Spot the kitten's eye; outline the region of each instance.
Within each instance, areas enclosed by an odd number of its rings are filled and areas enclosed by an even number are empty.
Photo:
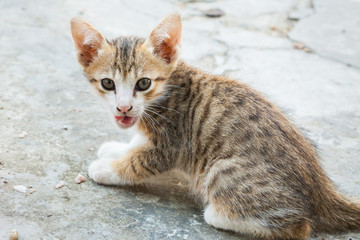
[[[113,80],[106,78],[101,80],[101,84],[104,89],[108,91],[111,91],[115,89],[115,84]]]
[[[141,79],[137,81],[135,88],[140,91],[143,91],[149,88],[151,84],[151,80],[148,78],[141,78]]]

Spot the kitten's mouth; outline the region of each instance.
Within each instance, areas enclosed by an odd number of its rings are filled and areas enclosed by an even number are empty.
[[[115,120],[118,126],[122,128],[126,128],[130,127],[134,125],[138,118],[139,117],[123,116],[115,116]]]

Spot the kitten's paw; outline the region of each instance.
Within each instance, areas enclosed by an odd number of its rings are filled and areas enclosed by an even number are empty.
[[[107,142],[102,144],[99,149],[97,153],[98,158],[101,159],[115,159],[120,158],[125,155],[128,150],[128,144],[126,143],[122,143],[113,141],[111,142]]]
[[[113,160],[109,159],[100,159],[102,160],[97,160],[91,163],[89,167],[88,172],[89,177],[99,184],[110,185],[125,185],[127,184],[114,170],[111,164]]]

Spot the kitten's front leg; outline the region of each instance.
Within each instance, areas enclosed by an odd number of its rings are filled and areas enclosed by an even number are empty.
[[[169,164],[162,164],[161,162],[164,158],[162,154],[151,143],[142,141],[142,144],[134,144],[139,143],[138,139],[133,140],[128,145],[123,147],[127,149],[125,154],[116,158],[103,158],[92,163],[89,168],[89,176],[95,181],[100,184],[111,185],[125,185],[141,183],[146,178],[161,172],[166,169],[163,168]],[[106,148],[101,147],[99,151],[99,155],[106,156],[113,155],[113,153],[106,153],[101,154],[101,150]],[[102,146],[110,147],[112,145],[110,144]],[[117,153],[121,153],[120,149]],[[112,146],[116,146],[116,144]]]
[[[126,154],[131,148],[131,146],[129,143],[125,143],[112,141],[110,142],[106,142],[101,145],[97,153],[98,159],[115,159],[120,158]]]
[[[148,141],[147,137],[139,133],[136,133],[131,139],[129,143],[118,142],[114,141],[107,142],[102,144],[99,149],[97,153],[97,155],[100,160],[103,159],[115,159],[123,157],[128,151],[136,147],[146,144]]]

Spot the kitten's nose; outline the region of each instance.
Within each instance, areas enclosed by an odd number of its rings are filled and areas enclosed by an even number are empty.
[[[132,108],[132,106],[119,106],[121,107],[117,107],[117,110],[122,113],[125,114],[131,110]]]

